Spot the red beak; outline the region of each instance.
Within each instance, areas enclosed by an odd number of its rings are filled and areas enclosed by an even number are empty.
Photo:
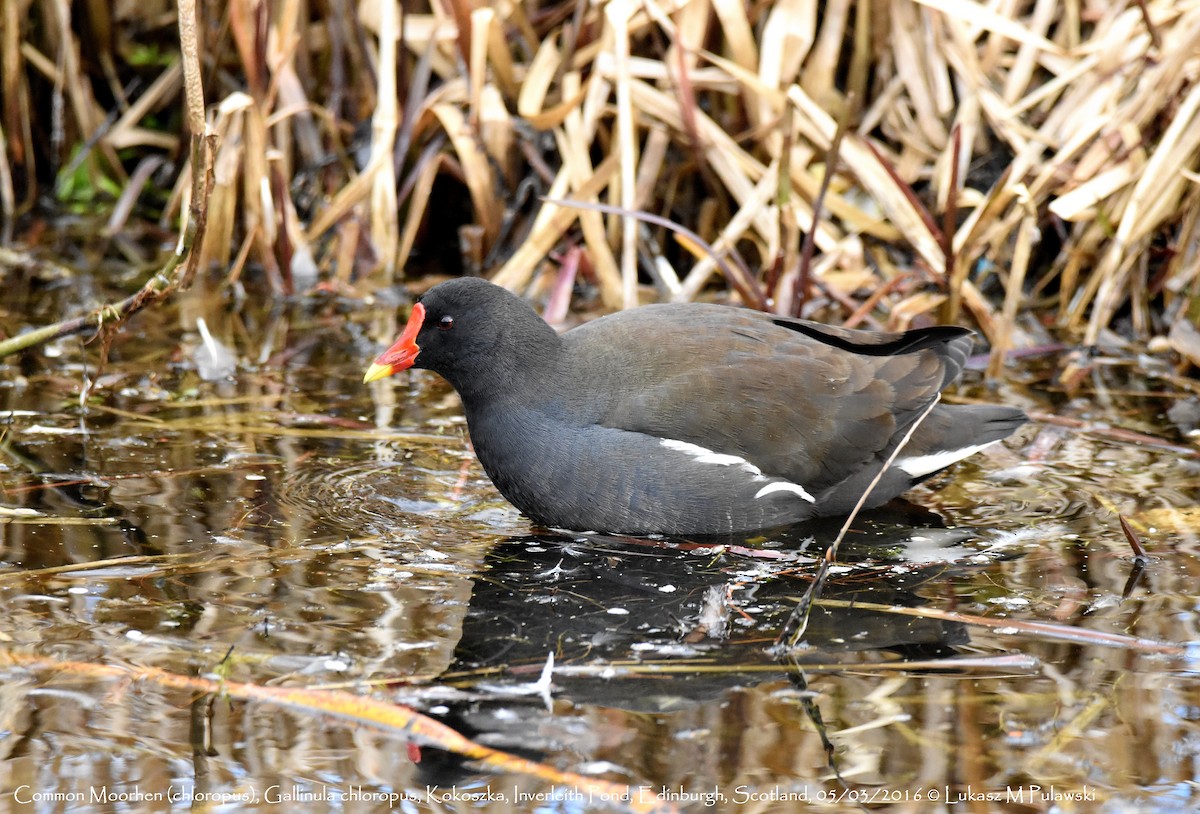
[[[365,374],[364,383],[380,379],[411,367],[419,353],[420,349],[415,340],[419,333],[425,318],[425,307],[419,302],[413,305],[411,315],[400,338],[386,351],[378,357]]]

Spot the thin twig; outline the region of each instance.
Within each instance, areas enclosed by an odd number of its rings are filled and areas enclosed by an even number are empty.
[[[212,159],[216,152],[217,138],[205,132],[204,105],[200,76],[195,2],[186,0],[180,4],[178,20],[183,58],[186,117],[192,133],[190,154],[192,177],[192,191],[187,220],[178,247],[161,269],[134,294],[117,303],[100,306],[86,315],[30,331],[0,342],[0,358],[67,336],[92,330],[99,331],[109,326],[118,327],[143,308],[161,300],[178,288],[186,288],[195,274],[200,254],[191,250],[202,245],[206,227],[208,200],[213,186]]]
[[[747,280],[751,280],[752,276],[747,266],[736,250],[732,247],[725,253],[719,253],[695,232],[662,216],[638,210],[628,210],[622,207],[592,202],[542,197],[543,202],[565,207],[598,211],[607,214],[631,217],[648,223],[666,228],[683,236],[694,243],[712,258],[725,277],[739,292],[748,304],[756,305],[756,298],[740,279],[739,274],[727,265],[724,258],[725,254],[732,257],[741,275]]]
[[[910,441],[918,427],[923,423],[940,401],[940,393],[934,397],[908,429],[859,498],[835,539],[826,552],[818,567],[817,575],[806,591],[799,604],[789,617],[776,640],[776,649],[782,647],[785,652],[794,649],[806,630],[813,605],[819,597],[830,568],[836,560],[837,552],[850,527],[880,480]]]
[[[1121,634],[1090,630],[1040,621],[986,617],[932,608],[917,608],[856,601],[823,599],[818,602],[823,607],[853,607],[859,610],[873,611],[959,623],[967,625],[1025,633],[1052,640],[1117,648],[1141,652],[1177,656],[1187,655],[1188,649],[1186,645]]]
[[[946,196],[943,212],[942,231],[940,238],[944,259],[945,276],[939,281],[944,289],[948,287],[955,266],[954,237],[957,223],[959,187],[959,165],[961,153],[961,125],[955,124],[951,134],[951,154]]]
[[[795,294],[792,299],[791,314],[796,317],[801,316],[803,307],[811,295],[811,264],[815,246],[815,236],[818,229],[826,195],[838,165],[841,145],[850,123],[852,112],[856,107],[853,98],[848,98],[843,115],[839,118],[836,131],[826,154],[825,168],[817,194],[813,202],[810,227],[805,233],[799,263]]]

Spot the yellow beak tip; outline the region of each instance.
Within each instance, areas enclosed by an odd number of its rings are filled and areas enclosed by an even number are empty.
[[[364,384],[372,382],[381,379],[390,375],[394,372],[392,367],[388,365],[382,365],[375,363],[369,367],[364,376],[363,380]]]

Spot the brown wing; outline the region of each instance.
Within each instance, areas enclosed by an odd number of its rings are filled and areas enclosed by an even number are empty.
[[[689,310],[686,328],[642,308],[629,313],[650,321],[635,332],[653,336],[669,353],[640,355],[651,362],[630,364],[623,397],[608,404],[599,422],[603,425],[696,444],[720,453],[741,456],[769,475],[787,478],[814,493],[842,481],[884,450],[958,371],[970,342],[958,328],[891,334],[852,332],[740,310],[715,307]],[[678,370],[662,370],[662,358],[679,360]]]

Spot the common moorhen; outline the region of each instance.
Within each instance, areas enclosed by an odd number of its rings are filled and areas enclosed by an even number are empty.
[[[434,286],[417,303],[401,336],[366,372],[367,383],[411,367],[430,369],[447,379],[462,398],[475,452],[497,489],[533,521],[550,527],[632,534],[725,534],[782,526],[818,516],[848,514],[914,421],[959,374],[972,346],[970,330],[938,326],[899,333],[855,331],[733,307],[704,304],[655,304],[609,315],[558,335],[523,299],[481,279],[460,278]],[[879,506],[939,470],[1007,436],[1027,420],[1022,410],[1004,406],[938,404],[920,425],[868,497],[866,507]]]

